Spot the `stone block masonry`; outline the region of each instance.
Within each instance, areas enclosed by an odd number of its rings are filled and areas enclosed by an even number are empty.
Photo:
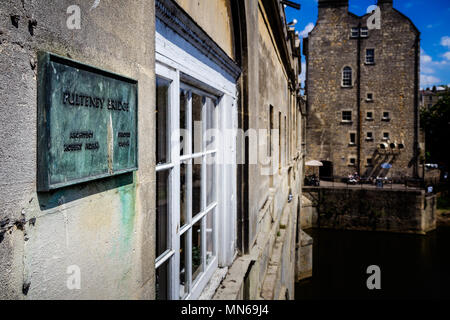
[[[425,191],[395,190],[374,190],[320,187],[322,188],[304,188],[304,195],[310,199],[317,210],[317,219],[311,219],[314,223],[313,227],[348,230],[379,231],[405,233],[424,234],[436,228],[436,195],[426,196]]]

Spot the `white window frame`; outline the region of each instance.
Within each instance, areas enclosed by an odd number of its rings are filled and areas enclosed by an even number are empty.
[[[357,143],[356,144],[357,140],[357,132],[355,131],[350,131],[349,134],[349,146],[355,146]],[[356,136],[355,137],[355,141],[353,143],[351,140],[352,135]]]
[[[367,38],[369,34],[369,30],[368,27],[362,27],[360,30],[360,37],[363,38]]]
[[[353,87],[353,78],[354,80],[353,72],[353,68],[350,66],[344,66],[342,70],[341,77],[341,86],[346,88],[350,88]],[[350,80],[350,84],[345,84],[346,79],[347,80]],[[349,78],[347,72],[349,71],[350,72],[350,76]]]
[[[365,60],[365,64],[370,65],[376,64],[375,63],[375,48],[366,48]],[[369,50],[373,50],[373,54],[374,55],[370,56],[368,53]],[[369,57],[371,57],[373,58],[373,61],[369,61]]]
[[[352,28],[351,29],[351,38],[358,38],[360,35],[360,30],[356,27]]]
[[[341,122],[344,123],[352,123],[353,121],[353,114],[352,110],[342,110],[341,115]],[[344,119],[344,114],[345,112],[349,112],[350,114],[350,118],[351,118],[350,120]]]
[[[174,137],[171,146],[171,162],[168,166],[172,168],[171,183],[171,197],[170,201],[172,206],[171,221],[177,221],[171,225],[171,240],[173,255],[169,257],[170,261],[170,286],[169,298],[175,300],[180,299],[180,285],[179,281],[180,269],[180,239],[182,234],[191,230],[190,226],[206,215],[212,209],[216,209],[214,222],[215,226],[214,243],[216,254],[210,265],[205,268],[195,283],[187,279],[191,291],[184,299],[193,300],[198,298],[218,267],[230,266],[235,256],[236,248],[236,227],[237,205],[236,174],[237,170],[236,159],[237,113],[237,93],[235,81],[224,75],[223,70],[219,70],[204,62],[203,58],[199,58],[198,52],[193,51],[195,55],[176,45],[180,40],[174,41],[179,36],[167,28],[162,28],[156,31],[156,76],[172,79],[177,84],[171,87],[170,126],[171,132],[179,128],[180,98],[180,88],[184,87],[217,98],[216,111],[217,127],[221,132],[220,142],[218,142],[217,149],[195,154],[194,157],[204,157],[208,154],[217,152],[216,177],[216,203],[208,208],[202,203],[202,213],[198,215],[192,220],[188,221],[188,226],[180,226],[180,166],[182,161],[188,159],[187,155],[180,156],[180,145],[179,137]],[[202,178],[207,170],[202,165]],[[204,187],[202,201],[206,202]],[[187,141],[187,148],[191,148],[191,141]],[[202,236],[203,247],[207,238]],[[190,268],[192,263],[187,263],[186,267]],[[191,269],[186,274],[191,276]],[[156,265],[164,262],[156,261]],[[161,171],[164,167],[156,168]]]

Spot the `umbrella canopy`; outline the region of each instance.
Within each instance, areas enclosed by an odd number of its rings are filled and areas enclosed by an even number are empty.
[[[392,165],[388,163],[384,163],[380,166],[384,169],[388,169],[392,168]]]
[[[314,167],[319,167],[323,166],[323,163],[319,161],[315,160],[313,160],[306,162],[306,164],[304,165]]]

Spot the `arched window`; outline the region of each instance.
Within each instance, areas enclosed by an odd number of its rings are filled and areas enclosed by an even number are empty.
[[[343,69],[342,80],[342,85],[346,87],[351,87],[352,85],[352,68],[347,66]]]

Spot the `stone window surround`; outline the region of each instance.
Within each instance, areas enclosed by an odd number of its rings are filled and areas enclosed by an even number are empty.
[[[346,64],[348,65],[344,65],[341,70],[341,87],[344,88],[353,88],[355,81],[355,69],[352,65]],[[346,68],[350,68],[351,70],[351,85],[344,85],[344,71]]]
[[[367,92],[366,95],[366,102],[370,103],[374,102],[374,93],[372,92]],[[371,99],[367,96],[370,94],[372,95],[372,98]]]
[[[371,157],[366,157],[365,166],[368,167],[372,167],[374,166],[373,162],[373,158]],[[369,161],[370,159],[371,163],[369,165]]]
[[[356,162],[357,158],[356,155],[352,155],[348,156],[348,166],[352,167],[356,167]],[[352,160],[353,158],[354,162],[353,164],[351,160]]]
[[[349,109],[343,109],[345,110],[341,110],[341,123],[345,124],[349,124],[353,123],[353,110]],[[344,112],[350,112],[351,114],[351,120],[345,120],[344,117]]]
[[[360,30],[360,34],[361,38],[368,38],[369,34],[369,30],[368,27],[362,27]]]
[[[392,112],[388,111],[383,110],[382,115],[382,116],[381,120],[384,121],[391,121],[391,113]],[[383,114],[388,113],[388,117],[383,116],[385,115]]]
[[[375,65],[376,61],[375,56],[375,48],[373,47],[366,47],[365,50],[365,62],[364,60],[365,65]],[[369,50],[373,50],[373,62],[368,62],[367,60],[368,56],[367,51]]]
[[[392,138],[391,137],[390,131],[383,131],[382,134],[382,141],[388,141]],[[389,134],[388,135],[388,138],[385,138],[385,133]]]
[[[374,110],[366,110],[366,118],[365,116],[366,121],[374,121]],[[369,112],[373,114],[372,115],[370,118],[368,115]]]
[[[368,131],[366,132],[366,136],[365,140],[368,141],[374,141],[374,138],[373,131]],[[369,137],[368,133],[369,134],[370,132],[371,136]]]
[[[349,142],[349,146],[356,146],[357,134],[357,132],[355,131],[350,131],[348,132]],[[351,136],[353,133],[355,136],[355,142],[350,141],[352,140],[351,137]]]

